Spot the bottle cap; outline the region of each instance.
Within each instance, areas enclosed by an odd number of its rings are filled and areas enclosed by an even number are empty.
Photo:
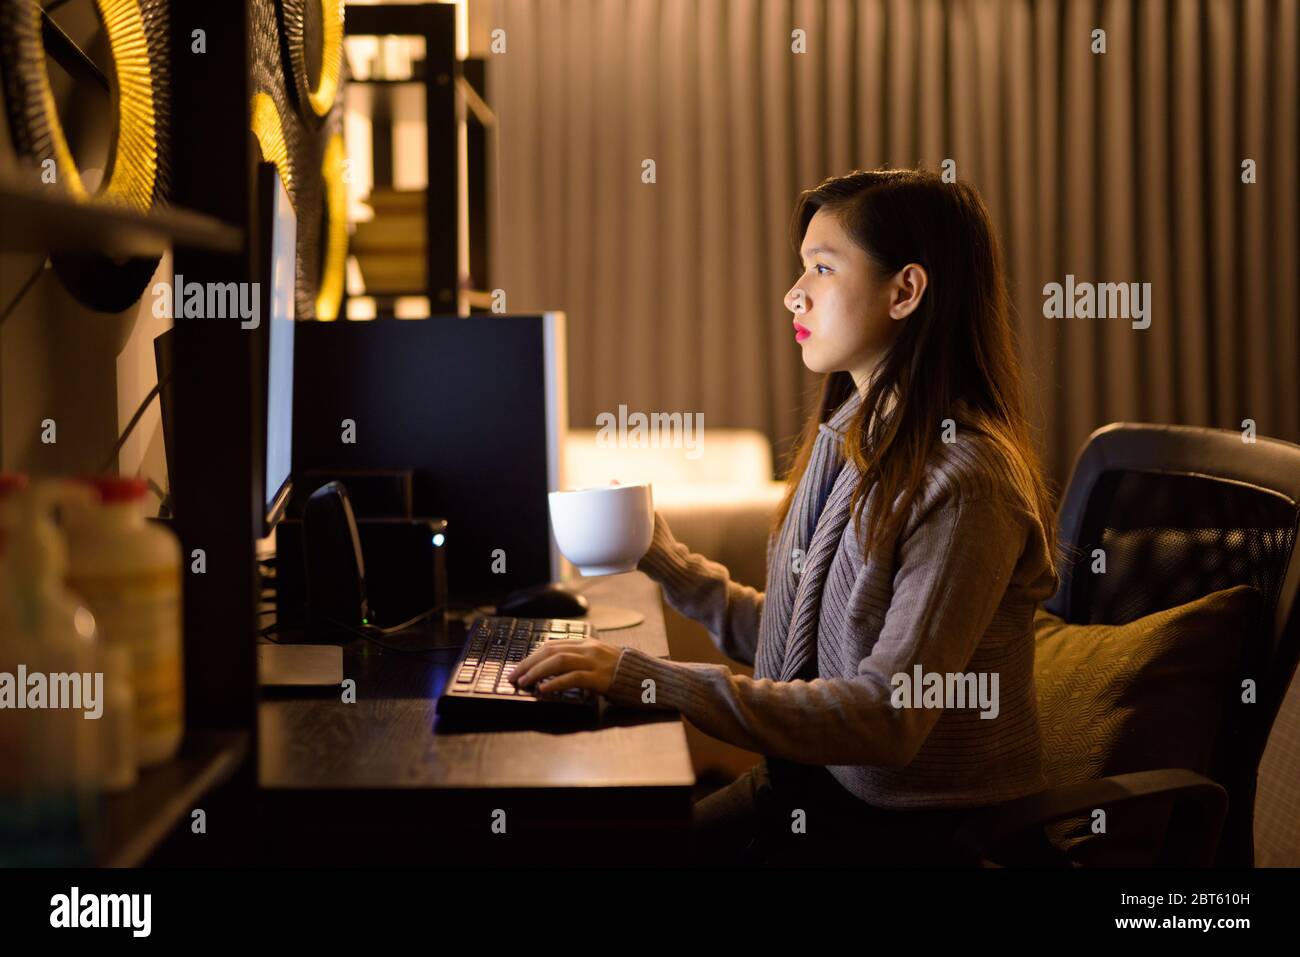
[[[110,477],[86,476],[80,480],[97,490],[99,501],[105,504],[114,504],[137,501],[146,497],[148,490],[148,484],[144,479],[128,477]]]

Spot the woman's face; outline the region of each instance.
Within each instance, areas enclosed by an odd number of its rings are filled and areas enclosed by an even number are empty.
[[[822,208],[811,219],[800,251],[805,270],[785,297],[785,305],[793,314],[795,334],[806,366],[817,374],[849,370],[860,390],[900,329],[901,321],[917,307],[925,286],[925,272],[919,265],[910,264],[891,277],[880,278],[866,252],[852,240],[835,215]]]

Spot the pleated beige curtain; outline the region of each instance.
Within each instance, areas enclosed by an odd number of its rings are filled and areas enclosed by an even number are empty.
[[[1143,2],[992,0],[493,0],[492,27],[505,30],[506,52],[489,56],[488,92],[500,124],[491,181],[494,286],[506,290],[509,311],[562,307],[568,314],[571,423],[590,428],[603,411],[703,411],[708,425],[762,428],[783,452],[808,406],[813,379],[802,367],[782,299],[799,269],[786,237],[799,190],[855,168],[957,164],[957,174],[981,189],[999,229],[1031,391],[1031,409],[1053,477],[1061,484],[1089,431],[1112,420],[1136,420],[1237,428],[1253,418],[1260,434],[1300,441],[1300,225],[1297,218],[1298,0],[1154,0]],[[1043,285],[1075,281],[1152,283],[1151,324],[1141,331],[1122,320],[1044,318]],[[807,53],[790,52],[794,29],[806,32]],[[1241,183],[1245,159],[1256,162],[1257,183]],[[1095,28],[1106,30],[1106,53],[1092,53]],[[655,160],[656,183],[641,182],[645,159]]]

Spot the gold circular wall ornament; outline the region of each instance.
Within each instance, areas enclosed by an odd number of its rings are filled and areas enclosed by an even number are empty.
[[[75,202],[120,205],[143,214],[165,203],[167,194],[168,127],[167,102],[169,0],[94,0],[94,9],[108,43],[112,67],[106,71],[112,126],[104,175],[93,191],[81,175],[60,118],[49,76],[42,29],[42,9],[37,0],[0,0],[0,76],[10,137],[18,157],[34,165],[40,177],[52,166],[55,186]],[[77,301],[98,312],[122,312],[138,301],[158,266],[160,256],[135,257],[119,260],[100,255],[50,251],[51,264],[65,288]]]
[[[325,118],[334,106],[342,75],[345,0],[277,0],[277,10],[281,23],[282,51],[289,80],[288,86],[304,118],[319,121]]]
[[[158,168],[158,150],[149,45],[140,8],[136,0],[95,0],[109,39],[116,78],[116,98],[119,118],[111,172],[102,193],[105,199],[122,202],[138,210],[149,210],[155,203],[155,185]]]
[[[309,103],[318,117],[326,117],[334,103],[341,75],[344,22],[344,0],[320,0],[323,31],[320,74],[319,81],[309,94]]]
[[[9,107],[20,114],[20,122],[12,123],[20,151],[39,164],[53,159],[58,181],[73,199],[115,202],[143,212],[153,207],[158,200],[159,156],[150,44],[138,0],[95,0],[95,8],[107,35],[113,60],[110,91],[118,118],[108,172],[98,191],[92,194],[83,182],[60,122],[45,64],[44,46],[41,37],[41,7],[35,0],[19,0],[12,27],[15,34],[7,44],[15,53],[6,70],[6,92],[20,100]],[[36,110],[24,109],[23,103],[36,105]]]
[[[329,322],[338,318],[343,295],[348,243],[347,222],[347,194],[343,174],[346,155],[342,136],[336,132],[326,143],[322,161],[322,173],[325,195],[326,235],[316,302],[316,318]]]
[[[260,91],[253,96],[251,106],[251,128],[258,141],[263,159],[275,165],[287,193],[293,198],[293,180],[288,148],[278,109],[269,94]]]

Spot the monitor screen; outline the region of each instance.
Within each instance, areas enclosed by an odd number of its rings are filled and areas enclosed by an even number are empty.
[[[280,178],[276,175],[271,217],[271,243],[269,341],[267,356],[265,483],[267,522],[272,524],[278,517],[288,492],[292,455],[292,436],[295,319],[294,306],[296,263],[296,217],[288,195]]]

